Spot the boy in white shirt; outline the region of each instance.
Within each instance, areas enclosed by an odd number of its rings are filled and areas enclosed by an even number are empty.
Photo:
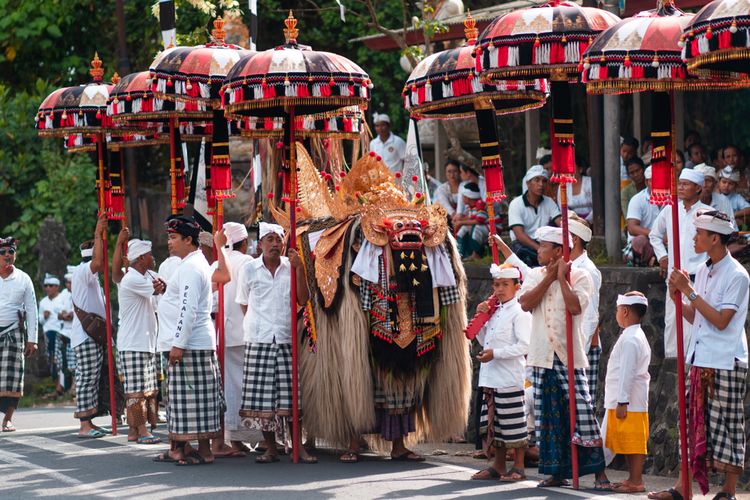
[[[620,493],[637,493],[645,491],[642,475],[647,449],[647,442],[649,434],[648,411],[648,396],[650,377],[648,370],[651,355],[650,346],[643,331],[640,326],[641,320],[647,311],[648,301],[642,293],[633,291],[617,297],[616,320],[623,331],[613,348],[608,362],[605,383],[605,405],[606,412],[602,427],[605,449],[605,460],[609,464],[616,454],[624,454],[628,465],[629,475],[627,479],[613,486],[613,491]]]
[[[487,447],[494,447],[494,461],[491,466],[473,475],[471,479],[498,479],[510,482],[526,480],[524,468],[524,449],[527,444],[527,431],[524,398],[525,358],[529,348],[531,325],[531,313],[523,311],[516,297],[520,284],[521,274],[518,268],[506,264],[502,266],[493,264],[490,269],[493,279],[493,296],[490,300],[480,303],[477,308],[477,313],[492,314],[479,331],[476,338],[483,348],[477,357],[481,363],[479,375],[479,386],[484,389],[484,400],[480,415],[480,432],[486,436]],[[506,452],[508,448],[515,450],[513,467],[506,473]]]

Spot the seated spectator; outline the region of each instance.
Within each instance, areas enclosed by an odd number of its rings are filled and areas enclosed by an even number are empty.
[[[538,159],[538,164],[542,166],[547,173],[549,179],[552,175],[552,158],[551,154],[546,154]],[[551,182],[546,183],[544,195],[554,199],[556,198],[558,190],[556,184]],[[525,192],[526,188],[525,182],[522,187],[522,191]]]
[[[739,179],[734,192],[745,198],[750,197],[750,188],[744,170],[744,163],[741,150],[735,145],[730,144],[723,147],[723,160],[725,167],[730,166],[734,171],[739,173]],[[720,172],[724,169],[720,169],[716,172]]]
[[[481,258],[487,245],[487,241],[489,233],[488,222],[488,216],[485,203],[482,199],[479,187],[475,182],[469,182],[461,187],[460,195],[463,199],[464,212],[460,212],[455,215],[453,220],[454,228],[458,242],[459,251],[462,257],[467,260],[473,260]]]
[[[715,169],[717,171],[721,171],[725,166],[723,158],[723,148],[720,147],[714,150],[711,160],[711,164]]]
[[[750,204],[743,196],[736,192],[737,186],[740,179],[740,173],[736,170],[732,170],[731,166],[727,165],[719,174],[719,192],[728,198],[731,206],[731,210],[734,215],[735,220],[738,226],[744,227],[746,223],[746,218],[750,213]],[[726,157],[726,148],[725,150],[725,159]]]
[[[700,135],[697,131],[693,130],[689,130],[685,133],[684,140],[684,147],[686,151],[692,144],[696,143],[700,144],[702,143],[702,139]]]
[[[675,158],[674,167],[676,171],[678,177],[685,165],[685,157],[683,152],[679,150],[675,150]]]
[[[470,182],[476,183],[479,187],[482,201],[486,198],[486,186],[484,177],[480,175],[476,169],[468,165],[459,162],[461,183],[462,188],[466,184]],[[458,198],[457,212],[465,212],[461,195]]]
[[[568,209],[576,213],[576,215],[590,223],[593,223],[593,199],[591,177],[583,175],[587,168],[585,164],[578,158],[576,160],[575,183],[569,183],[565,184],[567,192],[567,199]],[[558,184],[557,195],[557,200],[560,205],[560,187]]]
[[[632,182],[620,192],[622,216],[627,216],[629,202],[634,195],[646,188],[645,169],[644,162],[638,157],[633,157],[628,162],[627,166],[628,176]]]
[[[639,145],[639,141],[632,137],[624,137],[621,143],[620,150],[620,156],[621,160],[620,165],[620,177],[621,181],[620,186],[621,191],[630,181],[630,180],[627,174],[627,164],[631,158],[637,156]]]
[[[426,186],[430,196],[430,200],[434,200],[436,190],[443,184],[441,182],[430,175],[429,170],[429,165],[426,163],[424,163],[423,173]]]
[[[734,226],[737,227],[734,217],[732,207],[728,198],[716,190],[718,179],[716,169],[705,164],[698,164],[693,169],[704,173],[704,187],[701,193],[701,202],[727,214]]]
[[[511,241],[511,250],[525,263],[531,267],[538,266],[537,253],[539,244],[532,238],[538,228],[544,226],[552,224],[558,224],[561,214],[558,206],[555,201],[543,194],[548,180],[548,175],[541,165],[535,165],[528,170],[523,180],[525,188],[522,195],[513,199],[509,205],[508,214],[508,222]]]
[[[696,165],[703,163],[705,163],[707,159],[705,147],[699,143],[692,143],[686,151],[688,158],[685,163],[685,167],[692,168]]]
[[[649,200],[651,193],[651,167],[647,167],[644,173],[646,188],[635,194],[631,199],[627,207],[626,222],[628,237],[627,245],[623,251],[623,256],[627,263],[636,266],[653,266],[656,262],[654,251],[649,240],[649,234],[660,209],[657,205],[651,204]]]
[[[461,182],[460,173],[460,163],[456,160],[448,160],[444,166],[446,181],[436,189],[433,201],[443,206],[447,212],[449,216],[453,216],[456,212],[458,204],[459,191]]]
[[[644,163],[645,164],[650,164],[651,162],[652,156],[653,142],[649,135],[648,137],[642,139],[641,144],[641,151],[640,156]]]

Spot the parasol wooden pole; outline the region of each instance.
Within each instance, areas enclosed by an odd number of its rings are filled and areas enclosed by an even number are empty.
[[[124,163],[124,151],[121,147],[119,151],[120,161],[120,176],[121,188],[123,191],[123,210],[127,212],[125,200],[125,185],[124,170],[125,172]],[[127,252],[128,242],[124,241],[122,247],[122,255],[127,258]],[[121,221],[121,229],[127,228],[127,217],[124,217]],[[127,270],[129,266],[126,266],[126,272]]]
[[[102,236],[103,265],[103,269],[105,304],[105,320],[107,340],[107,353],[110,408],[112,432],[113,437],[117,435],[117,406],[115,397],[114,376],[114,366],[112,340],[111,304],[107,236],[106,225]],[[105,137],[103,132],[96,134],[99,180],[99,207],[100,215],[106,213],[104,187],[105,182],[104,173],[104,145]]]
[[[298,355],[298,337],[296,316],[297,308],[297,287],[296,272],[292,267],[290,280],[291,298],[291,331],[292,353],[292,459],[295,464],[299,462],[299,442],[300,438],[299,419]],[[288,110],[289,144],[290,194],[290,220],[289,249],[297,249],[296,228],[297,178],[296,167],[295,107],[291,105]]]
[[[485,166],[485,162],[501,161],[499,140],[497,136],[495,108],[491,100],[487,99],[474,100],[474,109],[476,121],[479,132],[482,162],[486,178],[489,178],[489,170]],[[487,208],[489,223],[490,241],[492,236],[498,234],[496,229],[494,203],[488,194],[485,201]],[[499,264],[499,252],[496,244],[490,245],[494,264]],[[502,165],[491,168],[500,168],[500,175],[502,175]]]
[[[225,325],[224,308],[225,296],[223,283],[218,283],[217,288],[218,298],[218,302],[216,318],[218,338],[218,343],[217,348],[222,384],[222,388],[224,384],[225,341]],[[224,210],[222,197],[217,197],[216,202],[216,224],[214,227],[214,232],[223,231]],[[215,247],[216,253],[224,251],[221,248]]]
[[[683,497],[691,498],[691,481],[689,470],[687,432],[687,414],[685,396],[686,387],[685,378],[685,355],[684,351],[682,294],[677,290],[674,295],[675,311],[675,323],[677,347],[678,408],[679,414],[680,448]],[[674,269],[681,269],[681,248],[679,236],[680,232],[679,223],[679,210],[677,192],[677,173],[674,167],[675,151],[675,103],[674,94],[672,90],[669,94],[670,102],[671,137],[671,165],[671,192],[672,246]]]
[[[174,215],[178,212],[177,202],[176,181],[177,174],[176,161],[176,144],[175,131],[177,119],[176,117],[169,117],[169,138],[170,160],[170,188],[171,214]]]

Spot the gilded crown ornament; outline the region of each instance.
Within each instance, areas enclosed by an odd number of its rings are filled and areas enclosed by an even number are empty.
[[[94,58],[91,62],[91,68],[89,72],[93,79],[93,80],[98,82],[102,81],[104,70],[101,66],[102,66],[102,62],[99,57],[96,51]]]
[[[472,16],[470,11],[468,11],[466,19],[464,21],[465,31],[465,35],[467,40],[469,44],[475,44],[478,36],[478,30],[476,27],[476,20]]]
[[[213,21],[214,29],[211,30],[211,35],[217,43],[224,43],[224,42],[226,36],[226,32],[223,28],[225,24],[225,22],[221,16],[219,16]]]
[[[288,17],[284,21],[285,27],[283,31],[287,43],[296,43],[299,31],[296,27],[298,23],[297,19],[293,15],[292,10],[290,10]]]

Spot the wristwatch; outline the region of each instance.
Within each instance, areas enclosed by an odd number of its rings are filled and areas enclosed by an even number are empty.
[[[687,298],[691,302],[695,301],[698,297],[697,293],[694,291],[690,293]]]

